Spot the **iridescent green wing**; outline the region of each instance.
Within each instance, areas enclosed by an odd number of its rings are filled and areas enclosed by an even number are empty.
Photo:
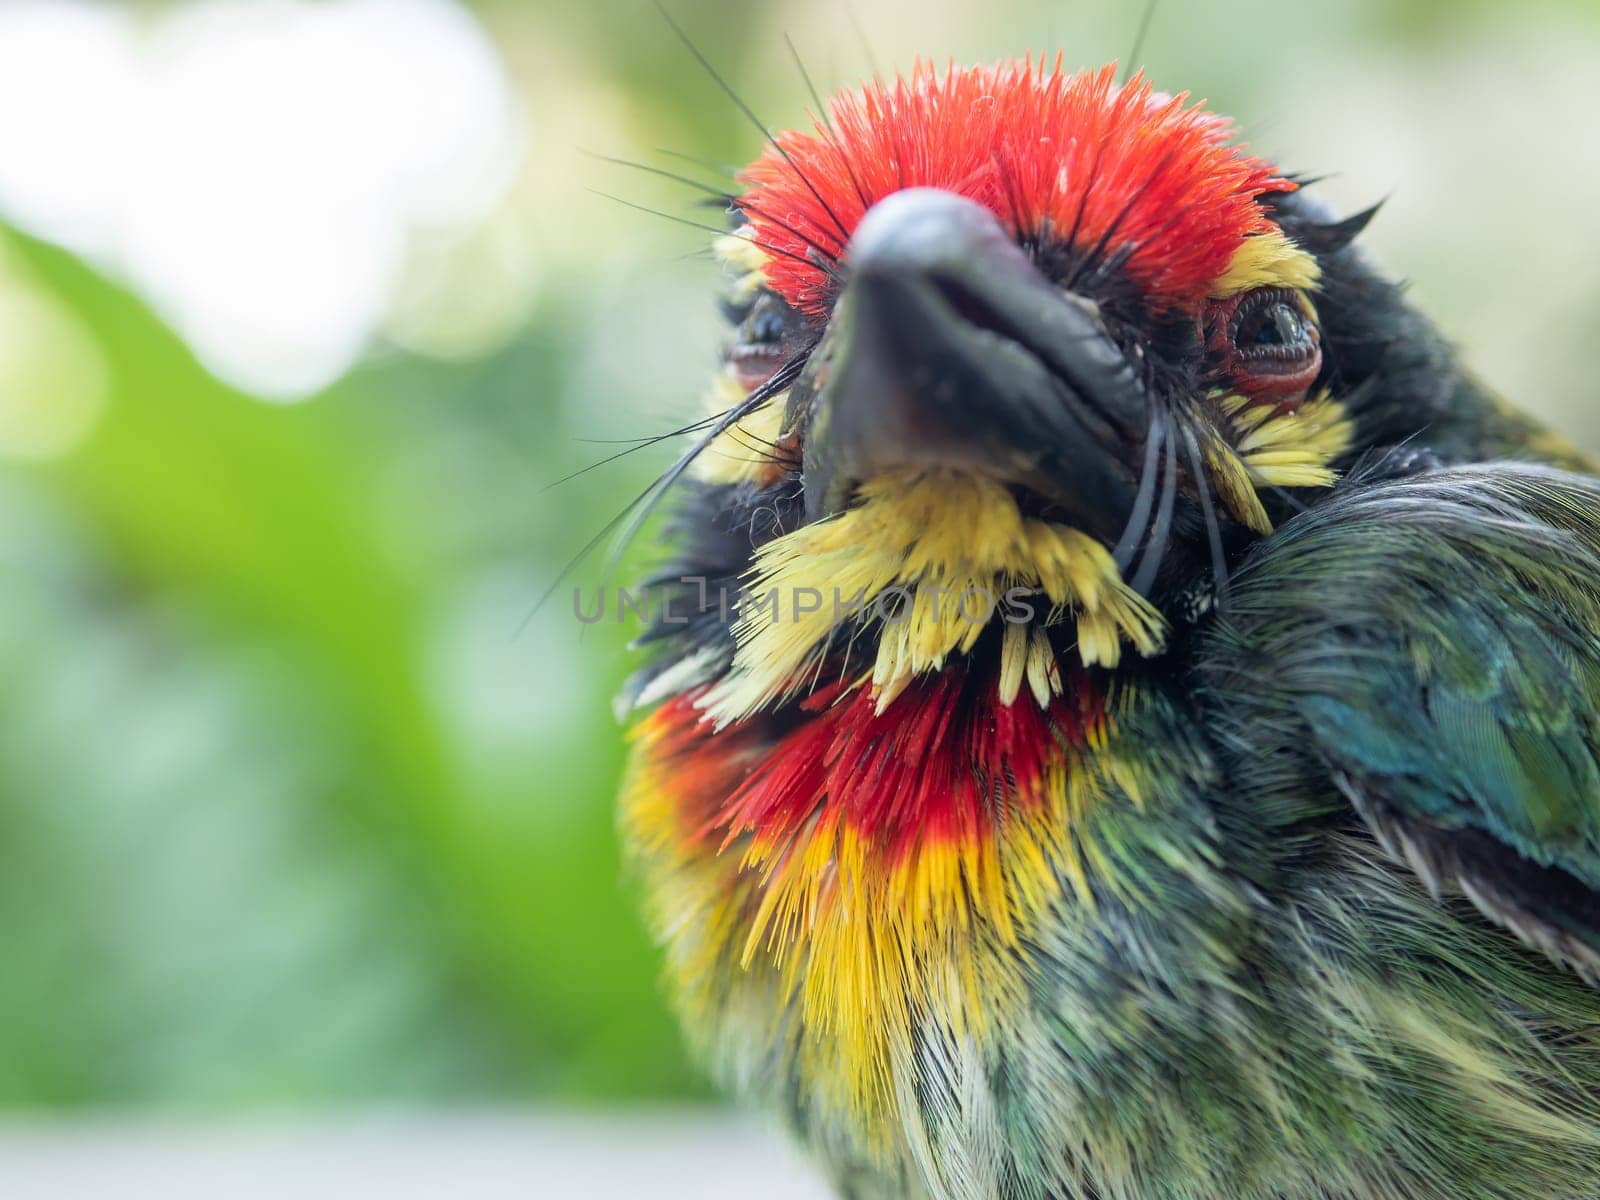
[[[1410,866],[1435,896],[1462,894],[1487,916],[1594,983],[1600,983],[1600,483],[1588,477],[1523,464],[1501,463],[1429,472],[1390,482],[1352,485],[1259,544],[1235,578],[1224,611],[1203,645],[1203,678],[1212,722],[1244,796],[1280,821],[1326,821],[1348,801],[1387,852]]]

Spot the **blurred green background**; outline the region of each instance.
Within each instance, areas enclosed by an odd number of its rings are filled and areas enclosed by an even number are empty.
[[[0,938],[0,1101],[13,1109],[130,1106],[197,1110],[448,1101],[590,1104],[705,1095],[681,1054],[618,859],[611,806],[622,754],[609,700],[628,669],[625,629],[576,623],[568,587],[531,612],[564,564],[671,455],[657,447],[548,489],[571,470],[695,411],[719,341],[704,236],[595,194],[714,221],[687,190],[598,161],[600,153],[683,170],[664,150],[719,165],[750,159],[760,140],[642,2],[453,4],[448,0],[288,0],[111,5],[9,0],[0,10]],[[1591,446],[1600,446],[1588,355],[1599,341],[1600,11],[1588,0],[1541,4],[1408,0],[1313,6],[1171,0],[1158,11],[1142,56],[1159,86],[1205,95],[1285,168],[1332,176],[1318,187],[1345,208],[1391,197],[1369,240],[1497,385]],[[1058,48],[1082,66],[1127,53],[1140,6],[1031,0],[976,7],[956,0],[759,3],[670,0],[669,7],[769,123],[798,122],[808,101],[782,39],[787,31],[824,89],[925,57],[970,60]]]

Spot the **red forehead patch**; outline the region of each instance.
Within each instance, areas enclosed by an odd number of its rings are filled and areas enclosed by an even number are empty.
[[[1268,164],[1231,142],[1232,125],[1187,99],[1156,94],[1141,75],[1118,85],[1114,66],[1079,74],[1063,74],[1059,58],[1052,69],[1024,61],[938,72],[922,63],[910,74],[837,96],[829,103],[830,119],[808,132],[784,131],[740,177],[747,189],[740,200],[757,244],[768,250],[768,284],[789,303],[816,316],[828,312],[837,286],[829,263],[841,258],[850,234],[870,206],[896,190],[922,186],[943,188],[989,207],[1018,237],[1062,244],[1081,254],[1126,254],[1122,269],[1153,305],[1177,307],[1203,299],[1243,239],[1275,228],[1256,202],[1261,194],[1295,189]]]

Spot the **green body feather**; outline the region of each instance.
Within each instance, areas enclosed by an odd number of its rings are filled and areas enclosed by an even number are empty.
[[[982,1052],[927,1028],[905,1145],[889,1167],[865,1167],[846,1133],[784,1091],[793,1122],[832,1161],[841,1191],[852,1196],[1136,1200],[1591,1200],[1600,1194],[1600,993],[1583,980],[1600,937],[1595,886],[1600,877],[1600,483],[1545,469],[1500,463],[1348,488],[1255,546],[1233,581],[1226,606],[1178,650],[1188,667],[1138,683],[1114,747],[1147,761],[1159,786],[1145,802],[1102,805],[1084,835],[1106,854],[1092,910],[1066,896],[1034,952],[1030,1005],[993,1048]],[[723,1064],[746,1079],[784,1079],[783,1063],[743,1061],[730,1043]]]

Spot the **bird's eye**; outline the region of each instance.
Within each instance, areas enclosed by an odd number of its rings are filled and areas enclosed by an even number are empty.
[[[752,389],[768,379],[782,364],[786,355],[792,312],[779,298],[765,291],[756,300],[740,323],[734,343],[729,352],[729,360],[740,383],[747,389]]]
[[[1210,303],[1203,317],[1208,355],[1214,372],[1227,386],[1250,397],[1277,403],[1294,403],[1302,399],[1320,372],[1322,362],[1320,338],[1313,315],[1304,297],[1289,288],[1266,287]]]

